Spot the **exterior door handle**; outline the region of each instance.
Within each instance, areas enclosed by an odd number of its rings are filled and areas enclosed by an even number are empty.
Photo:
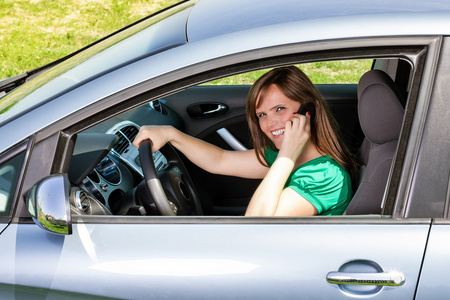
[[[402,273],[398,272],[367,273],[357,273],[335,272],[329,272],[327,275],[327,281],[332,284],[345,285],[361,285],[384,286],[402,286],[405,282],[405,277]]]

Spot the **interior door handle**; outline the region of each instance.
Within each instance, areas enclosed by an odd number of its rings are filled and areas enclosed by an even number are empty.
[[[187,107],[187,112],[190,117],[195,119],[199,119],[210,118],[220,116],[226,113],[229,109],[227,105],[221,103],[213,102],[204,102],[206,103],[201,103],[193,104]]]
[[[217,108],[206,111],[203,111],[204,116],[205,115],[210,114],[220,113],[222,111],[226,110],[227,108],[226,106],[221,104],[217,104]]]
[[[398,272],[367,273],[357,273],[335,272],[329,272],[327,275],[327,281],[332,284],[345,285],[365,285],[388,286],[402,286],[405,282],[405,277],[402,273]]]

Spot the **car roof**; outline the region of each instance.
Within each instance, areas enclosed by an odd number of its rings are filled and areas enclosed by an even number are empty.
[[[187,33],[190,41],[196,41],[238,31],[284,23],[311,20],[321,20],[326,23],[329,19],[339,18],[343,19],[354,16],[362,17],[367,16],[377,16],[381,22],[372,24],[381,30],[383,26],[383,17],[390,15],[437,15],[450,11],[450,2],[445,0],[438,1],[408,0],[377,0],[365,1],[343,0],[321,0],[315,1],[303,0],[202,0],[195,7],[190,15]]]
[[[345,1],[261,0],[193,0],[182,2],[167,10],[129,28],[74,56],[20,87],[0,100],[0,153],[34,133],[65,117],[106,97],[139,83],[186,66],[228,55],[271,46],[319,40],[359,37],[448,34],[450,30],[450,5],[447,1],[387,0],[374,0],[358,4],[350,0]],[[10,101],[12,105],[1,106]]]

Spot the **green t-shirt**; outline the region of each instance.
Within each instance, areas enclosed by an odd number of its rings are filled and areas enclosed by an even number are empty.
[[[349,173],[333,159],[327,155],[314,159],[303,164],[294,170],[290,175],[285,185],[298,193],[315,207],[318,211],[318,215],[339,215],[343,214],[349,203],[352,197],[352,193],[351,179]],[[279,153],[269,148],[265,149],[265,156],[270,167],[273,163]]]

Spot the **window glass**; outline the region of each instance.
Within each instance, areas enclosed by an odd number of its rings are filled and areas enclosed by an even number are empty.
[[[0,216],[8,216],[10,211],[13,200],[12,198],[16,187],[22,164],[24,157],[24,151],[22,153],[5,162],[0,165]]]
[[[366,72],[372,68],[373,59],[367,60],[351,60],[329,61],[309,63],[301,64],[297,65],[311,80],[315,84],[357,84],[361,76]],[[262,75],[271,69],[267,69],[265,70],[260,70],[228,77],[209,82],[207,85],[251,85]]]

